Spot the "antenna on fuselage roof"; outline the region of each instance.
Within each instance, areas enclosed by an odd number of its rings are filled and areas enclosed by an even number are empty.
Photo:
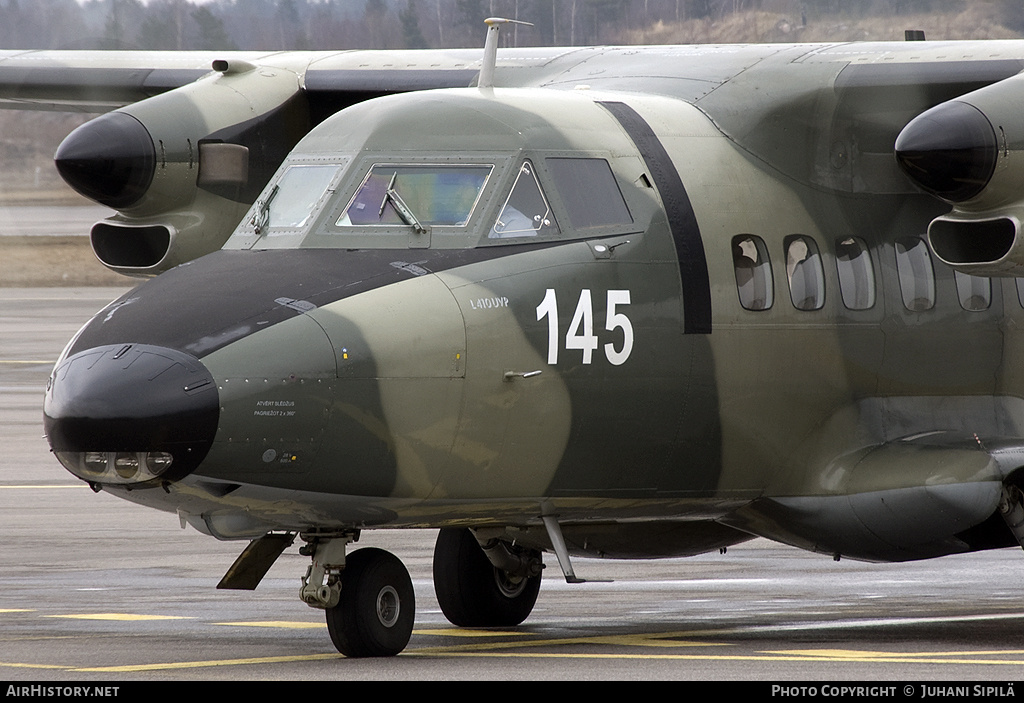
[[[478,87],[482,89],[493,88],[493,81],[500,28],[504,24],[515,24],[533,26],[532,23],[518,20],[496,17],[486,18],[485,23],[488,27],[485,40],[484,55],[478,82]]]

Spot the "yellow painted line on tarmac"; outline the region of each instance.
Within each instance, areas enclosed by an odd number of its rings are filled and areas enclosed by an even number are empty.
[[[542,633],[477,630],[427,629],[414,631],[421,636],[451,636],[454,631],[461,637],[486,638],[515,636],[518,640],[507,642],[476,642],[434,647],[409,648],[399,656],[444,658],[451,657],[474,658],[597,660],[646,660],[722,662],[819,662],[933,664],[980,666],[1024,666],[1024,649],[972,651],[912,652],[836,649],[805,649],[769,650],[746,654],[679,652],[561,652],[537,651],[541,648],[587,645],[599,645],[638,648],[664,648],[723,647],[726,643],[693,640],[693,631],[645,634],[544,639]],[[0,662],[0,667],[63,669],[70,672],[126,673],[321,661],[344,658],[338,653],[313,654],[189,661],[180,661],[73,668],[56,665],[37,665]],[[238,621],[215,624],[258,627],[321,628],[322,624],[298,621]],[[120,619],[177,619],[171,616],[136,616],[121,614],[93,614],[82,616],[48,616]]]
[[[35,664],[15,662],[6,662],[0,661],[0,668],[22,668],[37,669],[66,670],[68,667],[61,665]]]
[[[115,621],[144,621],[194,619],[186,616],[176,616],[156,615],[121,613],[89,613],[85,614],[72,614],[50,615],[43,616],[50,618]]]
[[[36,612],[36,609],[0,609],[0,614],[9,613],[35,612]]]
[[[838,654],[820,657],[803,656],[799,658],[805,661],[840,662],[847,663],[855,662],[872,663],[944,664],[985,665],[1006,665],[1019,666],[1024,665],[1024,659],[996,659],[974,658],[974,652],[962,652],[953,659],[954,655],[935,656],[931,654],[914,654],[892,653],[870,656],[863,656],[859,654]]]
[[[1024,650],[1018,650],[986,650],[959,652],[925,652],[920,654],[923,656],[942,656],[947,655],[951,656],[974,655],[992,655],[1007,654],[1020,655],[1024,654]]]
[[[424,636],[438,636],[472,638],[517,637],[540,637],[540,633],[487,630],[467,630],[455,628],[414,630],[412,634]],[[223,626],[260,627],[290,629],[321,629],[326,627],[326,623],[320,622],[296,621],[240,621],[228,622],[214,622],[213,624]]]
[[[731,643],[710,642],[691,639],[695,633],[683,631],[666,633],[550,639],[529,641],[480,643],[420,648],[406,650],[405,654],[416,656],[501,657],[519,658],[624,659],[657,659],[707,661],[802,661],[887,663],[1021,665],[1024,661],[1014,659],[994,659],[993,656],[1017,656],[1024,654],[1024,650],[1011,649],[1005,650],[937,652],[886,652],[855,650],[789,650],[767,651],[751,655],[709,654],[625,653],[564,653],[509,651],[529,648],[588,645],[594,644],[633,647],[678,648],[736,646]]]
[[[440,656],[490,658],[537,658],[560,659],[670,660],[681,661],[730,661],[793,662],[798,661],[835,662],[938,664],[989,665],[1022,666],[1024,660],[977,659],[973,658],[955,659],[900,656],[896,654],[879,658],[857,657],[844,658],[840,657],[812,657],[778,654],[769,652],[753,655],[645,654],[513,652],[475,652],[411,650],[402,654],[416,656]]]
[[[800,661],[882,663],[988,665],[1017,666],[1024,664],[1024,660],[985,659],[968,657],[960,659],[936,658],[924,656],[908,656],[891,653],[876,658],[859,656],[811,657],[791,654],[768,652],[746,655],[704,654],[661,654],[510,652],[461,651],[455,648],[405,650],[400,656],[528,659],[618,660],[711,661],[756,662],[796,662]],[[344,658],[339,653],[322,654],[158,663],[67,669],[74,672],[125,673],[219,667],[321,661]]]
[[[455,628],[445,628],[443,629],[418,629],[412,631],[414,635],[471,638],[521,637],[541,637],[541,633],[488,630],[470,630]],[[327,626],[322,622],[294,621],[226,621],[212,623],[221,626],[261,627],[289,629],[321,629]]]
[[[521,641],[517,643],[478,643],[448,647],[426,648],[413,650],[407,649],[401,655],[439,656],[542,657],[615,659],[636,658],[686,658],[667,655],[629,655],[513,653],[492,651],[497,647],[502,648],[512,646],[532,647],[582,643],[619,644],[635,639],[651,639],[656,636],[638,635],[634,637],[588,637]],[[175,662],[68,669],[77,672],[124,673],[195,668],[317,661],[342,658],[341,654],[316,654],[287,656],[197,661],[193,662]],[[492,630],[480,630],[466,631],[450,629],[414,630],[417,635],[447,636],[454,631],[463,636],[481,637],[539,635],[535,633],[512,632]],[[696,646],[696,643],[682,643],[676,642],[674,646]],[[296,625],[311,626],[307,623],[286,623],[290,626]],[[700,643],[706,646],[719,646],[714,643]],[[793,657],[792,660],[805,660],[805,657]],[[474,651],[488,648],[490,652]],[[251,623],[255,625],[263,625],[267,623]],[[222,624],[244,624],[240,623],[217,623]]]
[[[217,622],[212,624],[224,626],[259,627],[291,629],[322,629],[326,627],[326,624],[321,622],[317,623],[302,621],[240,621],[236,622]]]
[[[77,483],[75,484],[61,484],[39,485],[0,485],[0,490],[13,489],[66,489],[73,488],[77,489],[84,488],[89,488],[87,484],[83,483]]]
[[[905,659],[935,658],[936,661],[948,661],[947,657],[969,657],[998,655],[1017,656],[1024,655],[1024,650],[1003,650],[932,652],[893,652],[837,649],[822,649],[820,650],[780,650],[778,654],[790,654],[812,658],[819,658],[830,661],[855,661],[860,660],[887,661],[895,657]]]
[[[174,662],[132,665],[126,665],[103,667],[93,667],[69,669],[67,671],[80,672],[125,673],[151,671],[247,665],[316,661],[344,658],[340,653],[326,653],[324,654],[266,657],[236,659],[212,660],[189,662]]]
[[[486,642],[452,645],[452,650],[467,651],[473,649],[502,649],[549,646],[589,645],[593,644],[636,647],[707,647],[734,646],[734,644],[695,639],[695,633],[691,631],[619,635],[599,635],[565,638],[534,639],[504,642]],[[543,637],[542,633],[518,632],[509,632],[490,630],[469,631],[478,636],[517,636],[532,635],[536,637]],[[426,635],[449,634],[449,630],[425,630],[418,633]],[[445,650],[445,646],[430,649]]]
[[[460,655],[478,652],[484,654],[498,656],[503,655],[499,650],[588,645],[625,646],[632,647],[671,647],[675,648],[694,647],[711,647],[736,646],[728,643],[674,639],[670,641],[663,641],[665,637],[673,636],[677,637],[682,633],[666,633],[658,635],[619,635],[545,639],[524,641],[498,642],[485,642],[420,648],[405,651],[410,654],[446,655],[451,654]],[[653,655],[635,655],[640,658]],[[560,656],[554,653],[549,656]]]
[[[454,628],[446,628],[442,629],[414,630],[413,633],[419,635],[457,637],[467,638],[506,637],[537,637],[542,636],[540,633],[528,632],[489,630],[481,630]]]

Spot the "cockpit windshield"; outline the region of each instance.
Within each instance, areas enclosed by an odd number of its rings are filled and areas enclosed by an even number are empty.
[[[608,160],[600,156],[567,151],[550,154],[526,154],[478,153],[463,162],[458,155],[407,154],[404,161],[396,155],[299,154],[281,170],[254,205],[227,246],[231,248],[347,247],[352,248],[467,248],[554,239],[611,236],[635,230],[633,217]]]
[[[494,166],[481,164],[440,165],[373,164],[353,198],[335,224],[340,227],[410,225],[418,228],[432,226],[465,227],[469,221]]]

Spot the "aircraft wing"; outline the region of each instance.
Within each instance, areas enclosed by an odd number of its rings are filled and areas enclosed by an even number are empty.
[[[188,84],[210,72],[213,59],[224,56],[222,52],[40,51],[0,51],[0,108],[63,111],[106,112]],[[258,62],[267,52],[232,52],[232,56]]]
[[[22,50],[0,51],[0,109],[18,109],[89,112],[107,112],[188,85],[210,73],[214,61],[245,62],[254,65],[286,66],[297,73],[304,91],[312,101],[327,108],[336,103],[351,103],[354,96],[366,97],[415,90],[469,86],[479,72],[481,56],[479,49],[457,50],[301,52],[211,51],[177,52]],[[510,68],[535,76],[555,60],[583,50],[563,49],[509,50],[498,65],[507,72]]]
[[[470,86],[477,80],[482,58],[479,49],[311,52],[174,52],[0,51],[0,108],[125,112],[132,117],[88,126],[61,154],[65,178],[80,192],[123,213],[94,232],[94,245],[105,266],[132,275],[151,275],[218,248],[292,147],[315,125],[341,109],[370,98],[409,91]],[[512,88],[584,89],[622,95],[666,97],[696,105],[726,137],[770,171],[832,193],[908,195],[921,192],[893,157],[893,142],[910,120],[933,107],[991,87],[1001,105],[1014,88],[1007,82],[1024,68],[1024,53],[1019,42],[985,42],[983,52],[956,42],[896,43],[502,49],[495,70],[495,85]],[[212,143],[234,147],[235,173],[198,187],[228,202],[209,207],[222,214],[222,222],[204,227],[202,233],[188,231],[192,206],[184,205],[196,187],[195,169]],[[111,182],[100,179],[112,152],[117,155],[124,179]],[[154,182],[150,143],[159,145],[162,173],[181,175]],[[113,144],[142,144],[146,154],[104,151]],[[140,235],[154,239],[139,251],[129,242]],[[885,233],[888,240],[899,236],[898,228]],[[967,241],[974,235],[953,233]]]

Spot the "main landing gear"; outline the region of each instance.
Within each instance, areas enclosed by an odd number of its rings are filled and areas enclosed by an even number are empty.
[[[518,625],[528,617],[536,601],[541,583],[541,572],[543,565],[539,551],[520,548],[496,539],[480,543],[469,529],[448,528],[440,530],[433,557],[433,578],[437,599],[445,616],[455,625],[463,627],[482,626],[505,627]]]

